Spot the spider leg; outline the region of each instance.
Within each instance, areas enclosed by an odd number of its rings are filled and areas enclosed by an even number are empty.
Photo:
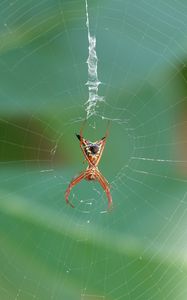
[[[65,193],[65,197],[66,203],[70,205],[70,206],[74,208],[74,205],[68,200],[71,189],[83,179],[86,177],[87,173],[87,171],[84,171],[82,172],[76,177],[71,181]]]
[[[80,131],[80,135],[82,138],[83,131],[87,122],[87,119],[85,119],[81,127]]]
[[[109,128],[111,124],[111,122],[112,121],[108,120],[107,127],[105,135],[102,139],[103,140],[107,138],[109,134]]]
[[[96,178],[104,190],[107,196],[108,200],[108,208],[109,210],[112,204],[112,198],[111,196],[109,184],[105,177],[99,172],[101,171],[97,171],[96,174],[95,172]]]
[[[87,120],[88,119],[85,119],[81,127],[80,132],[81,133],[77,134],[76,135],[80,142],[81,144],[83,137],[83,130],[86,124]]]

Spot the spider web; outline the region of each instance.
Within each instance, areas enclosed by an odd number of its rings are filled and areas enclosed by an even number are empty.
[[[186,134],[187,130],[186,81],[186,62],[187,7],[184,1],[125,1],[121,0],[89,1],[37,1],[5,0],[0,3],[1,37],[0,55],[1,72],[0,101],[1,109],[0,123],[1,127],[1,163],[0,220],[1,224],[0,275],[0,299],[6,300],[51,299],[111,300],[168,299],[184,300],[187,296],[186,233],[187,223],[187,175]],[[111,121],[110,132],[100,166],[100,170],[110,183],[114,206],[112,213],[106,213],[107,202],[106,195],[96,182],[82,182],[71,191],[71,200],[76,206],[74,210],[66,206],[64,193],[73,176],[86,168],[75,135],[80,129],[87,115],[88,119],[83,134],[93,142],[104,135],[107,125],[107,119]],[[94,38],[98,41],[94,49],[96,78],[94,101],[90,103],[88,47]]]

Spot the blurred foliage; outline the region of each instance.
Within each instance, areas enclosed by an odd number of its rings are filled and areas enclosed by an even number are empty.
[[[0,161],[1,165],[0,178],[0,300],[60,299],[71,300],[99,299],[104,296],[103,300],[122,299],[132,300],[159,299],[182,300],[187,298],[186,256],[187,246],[186,237],[187,219],[186,154],[182,149],[186,149],[186,96],[187,92],[186,61],[187,6],[184,1],[129,1],[118,0],[88,1],[91,29],[97,37],[98,68],[99,78],[103,83],[99,90],[106,100],[97,107],[97,115],[88,121],[84,134],[92,140],[102,137],[108,123],[99,116],[112,119],[109,138],[100,166],[103,173],[111,184],[114,208],[111,214],[101,213],[107,206],[105,195],[96,183],[81,182],[70,196],[77,207],[73,210],[65,205],[64,192],[71,178],[86,166],[75,135],[79,130],[85,115],[85,104],[88,94],[86,85],[88,47],[84,1],[53,1],[19,0],[1,2],[0,21],[0,126],[1,138]]]

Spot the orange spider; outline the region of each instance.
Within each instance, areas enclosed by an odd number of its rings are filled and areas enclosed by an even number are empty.
[[[88,166],[86,170],[81,172],[80,174],[71,181],[65,193],[65,195],[66,203],[71,205],[74,209],[74,205],[70,203],[68,199],[69,197],[70,192],[73,187],[83,179],[90,180],[97,180],[100,184],[104,190],[108,199],[108,208],[110,208],[112,204],[112,198],[110,193],[110,189],[108,181],[105,178],[100,172],[98,168],[98,165],[102,155],[106,142],[107,136],[108,138],[108,127],[105,135],[101,140],[94,142],[92,142],[83,138],[82,133],[82,129],[80,130],[80,134],[76,134],[76,135],[80,142],[80,147],[88,163]]]

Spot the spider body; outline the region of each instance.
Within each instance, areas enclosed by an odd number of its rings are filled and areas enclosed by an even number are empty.
[[[80,144],[81,150],[82,150],[86,160],[88,161],[89,166],[96,166],[98,165],[101,151],[102,145],[101,141],[92,142],[88,140],[84,139],[84,138],[77,134],[77,138],[80,140]]]
[[[96,180],[97,176],[95,175],[97,175],[96,171],[98,171],[98,167],[97,170],[93,168],[89,168],[89,166],[87,169],[88,173],[85,178],[85,179],[89,181],[90,180]]]
[[[73,207],[74,207],[69,201],[69,195],[72,188],[83,179],[90,181],[91,180],[97,180],[100,184],[106,193],[108,200],[108,207],[109,209],[112,203],[112,197],[111,197],[109,184],[105,178],[100,172],[98,168],[98,165],[102,155],[106,142],[106,141],[108,134],[108,130],[103,138],[95,142],[92,142],[83,138],[82,134],[82,130],[81,129],[80,134],[76,134],[76,135],[80,142],[80,147],[82,151],[86,161],[88,162],[88,166],[86,170],[82,172],[76,177],[71,181],[65,193],[65,197],[67,204],[69,204]]]

